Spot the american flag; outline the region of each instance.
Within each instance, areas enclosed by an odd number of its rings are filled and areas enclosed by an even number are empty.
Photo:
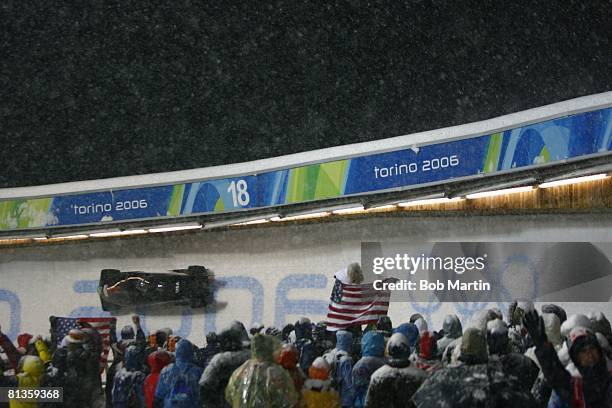
[[[103,349],[100,356],[100,372],[102,373],[106,367],[110,346],[110,337],[111,331],[114,331],[116,326],[116,317],[76,317],[78,318],[52,316],[50,319],[51,323],[52,341],[56,344],[61,343],[62,339],[68,334],[70,330],[80,328],[80,323],[84,323],[85,326],[89,326],[96,330],[101,336],[103,344]]]
[[[374,290],[371,283],[367,284],[346,284],[335,278],[335,283],[333,287],[327,314],[327,329],[330,331],[337,331],[358,324],[360,325],[372,323],[376,323],[379,317],[387,314],[389,305],[390,291],[378,291]]]

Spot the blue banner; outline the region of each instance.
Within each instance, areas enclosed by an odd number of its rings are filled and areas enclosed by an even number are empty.
[[[608,154],[612,148],[612,107],[510,129],[497,133],[432,144],[384,153],[380,153],[256,174],[156,187],[151,187],[30,199],[0,201],[0,230],[15,230],[101,223],[228,212],[306,202],[413,187],[425,184],[440,184],[460,178],[499,174],[504,172],[558,163],[570,159],[582,159],[597,155]]]

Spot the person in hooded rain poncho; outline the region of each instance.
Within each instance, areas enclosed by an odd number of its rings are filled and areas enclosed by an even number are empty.
[[[219,346],[221,352],[215,355],[207,366],[202,375],[199,382],[201,389],[202,402],[204,407],[220,407],[227,406],[224,397],[224,392],[231,376],[234,371],[250,358],[251,351],[243,348],[244,334],[242,328],[233,324],[219,333]]]
[[[52,361],[52,355],[46,342],[42,338],[41,336],[36,336],[34,339],[34,347],[36,352],[35,354],[40,358],[44,365],[46,365]]]
[[[488,361],[488,353],[486,340],[481,331],[475,328],[469,328],[462,334],[461,343],[459,347],[459,352],[458,361],[464,364],[469,365],[486,364]]]
[[[544,321],[545,327],[545,331],[548,339],[552,344],[556,351],[558,351],[562,348],[563,340],[561,336],[561,324],[557,315],[550,313],[542,313],[541,315]],[[535,354],[535,346],[528,349],[524,354],[531,359],[539,366],[539,362]]]
[[[87,406],[92,408],[96,396],[98,396],[99,384],[99,368],[91,363],[92,357],[91,353],[83,347],[84,343],[85,335],[81,330],[73,329],[69,333],[61,342],[66,345],[67,352],[66,357],[66,373],[64,378],[65,382],[63,399],[65,407],[76,408]]]
[[[282,328],[281,332],[282,342],[287,343],[291,342],[290,336],[294,331],[294,325],[290,323],[288,324],[287,324]]]
[[[362,358],[357,362],[353,368],[353,383],[355,396],[354,405],[357,408],[365,406],[365,398],[372,374],[379,368],[385,364],[384,353],[384,336],[380,333],[376,331],[370,331],[365,334],[362,339]]]
[[[385,338],[385,343],[391,336],[393,331],[392,322],[389,316],[385,315],[383,315],[378,318],[376,325],[376,330],[382,333]]]
[[[400,333],[404,335],[407,339],[411,350],[415,353],[418,349],[418,346],[420,334],[417,326],[413,323],[403,323],[393,330],[393,333]]]
[[[430,373],[440,368],[441,364],[437,357],[438,354],[437,349],[437,341],[434,335],[428,329],[428,327],[424,319],[418,319],[415,325],[419,330],[418,350],[411,356],[411,360],[415,366]]]
[[[294,329],[295,337],[296,335],[295,345],[299,353],[299,364],[302,371],[307,372],[310,365],[315,358],[315,352],[312,334],[312,324],[309,318],[301,317],[295,324]]]
[[[368,408],[400,408],[404,407],[409,408],[415,405],[409,400],[427,377],[424,371],[411,365],[409,357],[411,352],[407,339],[402,333],[397,333],[392,335],[387,344],[387,364],[375,371],[371,378],[367,393],[365,406]]]
[[[112,388],[112,402],[114,408],[137,408],[144,407],[145,403],[143,385],[144,387],[145,374],[140,370],[139,351],[135,346],[131,345],[126,349],[124,357],[124,366],[116,373]]]
[[[510,304],[508,312],[508,320],[509,336],[511,340],[511,344],[514,352],[523,354],[528,348],[532,346],[529,339],[526,336],[527,333],[522,324],[522,318],[526,312],[533,309],[533,303],[526,301],[515,301]]]
[[[241,341],[244,349],[246,349],[250,350],[250,338],[248,333],[243,323],[237,320],[234,320],[230,325],[229,327],[236,331],[240,333]]]
[[[124,351],[121,350],[118,343],[116,341],[115,343],[111,343],[110,348],[112,352],[112,362],[110,366],[106,369],[106,380],[107,384],[113,384],[116,373],[123,367]],[[112,408],[112,386],[106,386],[104,391],[105,395],[106,403],[106,408]]]
[[[172,357],[169,353],[163,350],[159,350],[152,353],[146,358],[151,371],[151,373],[145,378],[143,387],[144,389],[145,403],[147,408],[153,408],[155,392],[156,390],[160,375],[162,369],[171,363]]]
[[[314,356],[321,356],[326,353],[333,349],[335,345],[332,332],[327,331],[327,326],[326,322],[321,321],[314,325],[312,334],[313,340],[313,350]]]
[[[44,367],[42,362],[39,357],[27,355],[20,359],[21,372],[17,374],[18,386],[20,388],[39,388],[41,378],[44,372]],[[16,400],[10,400],[10,408],[34,408],[38,407],[37,402],[28,402]]]
[[[531,392],[535,399],[540,405],[545,406],[549,400],[552,392],[552,388],[548,384],[544,377],[544,375],[541,371],[541,367],[535,353],[535,346],[530,348],[525,352],[525,356],[531,359],[537,366],[540,370],[538,375],[532,387]],[[557,352],[562,348],[562,341],[560,329],[561,324],[559,319],[558,314],[548,313],[542,313],[542,317],[545,323],[545,330],[548,338]],[[551,307],[555,305],[547,305]],[[547,310],[551,310],[549,307]]]
[[[548,340],[545,329],[544,321],[534,310],[524,315],[523,322],[535,345],[535,352],[547,382],[554,390],[549,402],[549,408],[571,408],[575,407],[612,408],[612,375],[608,370],[605,358],[596,337],[590,329],[583,327],[574,327],[567,336],[567,347],[570,358],[576,369],[577,373],[570,373],[563,365],[559,359],[552,344]]]
[[[524,355],[512,352],[512,348],[508,334],[508,329],[505,323],[501,320],[496,319],[491,321],[487,325],[487,342],[490,360],[497,359],[501,364],[505,375],[513,377],[523,388],[524,392],[530,392],[539,372],[538,366],[530,359]]]
[[[139,315],[132,315],[131,318],[133,323],[136,328],[135,340],[133,344],[137,349],[138,353],[138,361],[141,366],[141,370],[147,374],[149,373],[149,368],[147,364],[147,358],[150,353],[146,352],[149,345],[146,336],[141,326],[140,319]]]
[[[67,352],[67,348],[57,348],[53,354],[51,362],[46,368],[45,372],[41,378],[40,387],[65,387],[66,364]],[[57,408],[57,403],[53,402],[43,402],[39,404],[39,408]]]
[[[351,354],[353,361],[357,361],[361,358],[362,354],[361,347],[362,346],[361,341],[364,334],[361,325],[355,324],[344,329],[351,333],[353,342],[351,348]]]
[[[353,340],[351,332],[340,330],[336,332],[336,347],[323,356],[330,366],[331,374],[332,387],[339,391],[342,407],[353,407],[354,395],[352,376],[353,362],[351,354]]]
[[[473,349],[482,340],[484,344],[484,350],[486,355],[486,336],[487,324],[491,321],[498,320],[499,313],[491,309],[477,310],[471,317],[466,330],[463,332],[462,336],[451,341],[442,354],[442,363],[445,365],[455,365],[461,362],[459,358],[462,353],[462,345],[465,349],[467,347],[463,343],[465,338],[473,342],[467,349]],[[471,333],[467,336],[466,336],[468,329]]]
[[[291,377],[293,381],[294,386],[296,390],[301,390],[304,383],[306,379],[304,374],[298,366],[298,354],[297,350],[294,345],[290,344],[284,344],[277,358],[277,363],[283,367],[288,372]]]
[[[299,394],[295,389],[291,378],[285,369],[275,363],[273,353],[278,343],[277,339],[271,336],[258,334],[251,339],[251,351],[252,357],[234,371],[225,390],[225,397],[232,408],[245,407],[267,407],[288,408],[293,407],[299,402]]]
[[[612,343],[612,327],[609,321],[606,317],[602,312],[591,312],[586,316],[592,321],[592,329],[595,334],[599,333],[607,340],[608,344]]]
[[[205,369],[210,363],[213,357],[220,352],[221,348],[219,342],[219,338],[215,332],[209,332],[206,336],[206,346],[198,350],[196,359],[196,363],[200,366]]]
[[[462,336],[462,327],[461,322],[456,315],[447,315],[444,320],[442,330],[444,334],[442,338],[437,341],[437,345],[438,359],[441,359],[444,352],[447,346],[454,340]]]
[[[340,397],[336,390],[333,389],[329,378],[330,372],[330,366],[324,358],[318,356],[309,369],[309,374],[302,391],[302,407],[307,408],[340,408]]]
[[[485,364],[488,360],[487,342],[481,330],[474,327],[468,327],[459,338],[452,341],[446,348],[442,357],[442,364],[450,366],[455,366],[463,364]],[[467,340],[468,344],[465,343]]]
[[[462,337],[458,337],[460,338],[455,339],[449,343],[442,354],[441,362],[443,366],[452,365],[458,363],[457,359],[459,355],[458,351],[461,345]]]
[[[586,316],[582,314],[572,314],[561,325],[560,331],[561,333],[562,343],[561,348],[557,350],[558,357],[563,365],[570,371],[575,371],[575,367],[570,357],[568,346],[569,333],[576,327],[583,327],[593,331],[592,326],[592,321]]]
[[[498,320],[499,314],[493,309],[482,309],[474,312],[472,316],[471,316],[467,325],[468,328],[475,328],[481,331],[482,334],[486,333],[486,328],[489,321]]]
[[[124,366],[124,354],[127,347],[135,343],[135,333],[133,327],[128,324],[121,329],[120,334],[121,338],[119,341],[117,338],[115,329],[112,329],[110,335],[110,346],[113,356],[111,365],[106,370],[106,383],[110,385],[105,387],[106,408],[112,408],[112,386],[116,373]]]
[[[91,327],[86,323],[83,324],[80,330],[84,333],[83,349],[86,351],[80,356],[87,361],[87,381],[92,384],[91,391],[91,408],[100,408],[105,406],[105,397],[102,389],[102,385],[100,357],[103,347],[102,337],[97,330]]]
[[[426,331],[420,334],[419,345],[419,351],[413,355],[413,361],[415,366],[428,372],[432,372],[442,367],[442,365],[439,359],[437,359],[438,352],[437,351],[437,342],[432,332]]]
[[[161,371],[155,394],[155,407],[174,408],[201,407],[200,392],[200,387],[198,382],[204,370],[193,363],[193,358],[194,346],[188,340],[182,339],[176,344],[175,362],[167,366]]]
[[[553,304],[544,304],[546,305],[542,305],[541,309],[542,313],[549,313],[554,314],[558,317],[560,324],[563,324],[567,319],[567,314],[565,310],[561,307],[557,305]]]

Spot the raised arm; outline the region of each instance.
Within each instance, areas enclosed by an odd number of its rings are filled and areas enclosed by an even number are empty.
[[[542,317],[538,315],[537,311],[533,310],[526,313],[523,318],[523,324],[529,333],[535,345],[535,353],[541,366],[542,371],[547,382],[557,393],[563,399],[567,400],[571,398],[572,388],[571,376],[559,359],[556,351],[553,345],[548,340],[545,331],[545,326]]]

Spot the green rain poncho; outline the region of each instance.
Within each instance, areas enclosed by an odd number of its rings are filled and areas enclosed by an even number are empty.
[[[247,361],[232,374],[225,392],[226,399],[234,408],[243,407],[295,407],[299,400],[299,396],[294,387],[292,379],[286,370],[274,362],[273,354],[277,341],[274,337],[265,335],[256,335],[251,342],[252,358]]]

